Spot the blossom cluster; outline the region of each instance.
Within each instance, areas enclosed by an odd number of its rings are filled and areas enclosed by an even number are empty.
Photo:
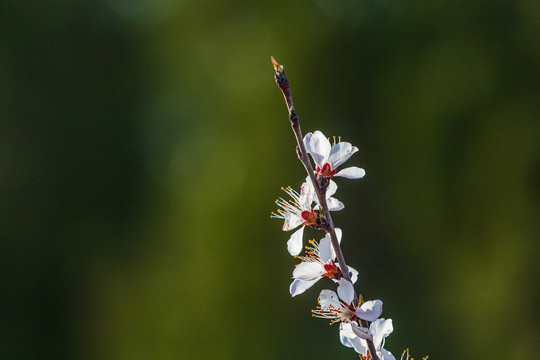
[[[384,348],[385,339],[393,330],[392,320],[382,318],[383,304],[381,300],[364,301],[361,296],[357,297],[353,285],[358,279],[358,271],[340,263],[338,253],[343,236],[342,229],[334,227],[332,221],[328,219],[324,210],[337,211],[344,209],[344,203],[333,197],[339,188],[332,178],[339,177],[358,179],[364,177],[365,171],[358,167],[338,168],[359,150],[350,143],[334,139],[333,144],[320,130],[306,135],[303,139],[303,145],[315,164],[313,176],[308,176],[298,191],[290,187],[283,189],[291,199],[281,198],[275,201],[279,208],[271,217],[284,220],[283,231],[294,231],[287,243],[287,249],[290,254],[301,261],[293,270],[292,279],[289,289],[291,296],[297,296],[305,292],[321,279],[327,278],[337,285],[336,291],[326,289],[321,291],[318,298],[318,307],[313,311],[313,316],[330,320],[330,324],[339,323],[339,337],[342,344],[353,349],[359,354],[361,359],[395,360],[394,356]],[[304,247],[304,227],[309,227],[326,232],[325,236],[318,241],[312,240]],[[377,354],[371,353],[370,346]],[[314,184],[311,179],[316,179]]]

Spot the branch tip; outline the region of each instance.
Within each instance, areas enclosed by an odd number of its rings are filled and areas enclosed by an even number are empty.
[[[277,62],[273,57],[274,56],[271,56],[271,60],[273,65],[276,72],[282,72],[283,70],[283,66],[278,63]]]

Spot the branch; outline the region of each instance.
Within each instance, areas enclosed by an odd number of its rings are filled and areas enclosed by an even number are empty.
[[[335,229],[327,203],[325,194],[326,190],[322,191],[320,187],[304,144],[303,137],[298,116],[295,110],[289,81],[285,74],[284,67],[276,62],[272,56],[271,58],[275,71],[275,80],[283,95],[286,103],[289,115],[289,120],[293,131],[297,141],[297,153],[300,160],[308,174],[315,190],[320,206],[323,210],[328,225],[325,231],[330,234],[331,240],[343,277],[348,281],[352,283],[346,263],[338,240],[335,231]],[[373,341],[367,340],[368,347],[373,360],[379,360]],[[353,303],[355,307],[359,304],[359,300],[355,290]],[[370,327],[367,321],[360,319],[362,327]]]

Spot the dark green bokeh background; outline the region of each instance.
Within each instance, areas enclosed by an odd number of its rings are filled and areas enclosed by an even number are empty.
[[[322,130],[326,135],[341,135],[361,149],[348,163],[366,168],[367,175],[362,181],[340,180],[338,196],[347,206],[333,219],[344,231],[343,248],[349,263],[361,271],[358,287],[367,299],[380,298],[385,302],[384,317],[394,318],[394,331],[385,346],[397,355],[409,346],[417,359],[426,354],[432,359],[534,359],[540,351],[539,229],[540,207],[540,2],[526,0],[508,1],[329,0],[291,1],[52,0],[0,2],[0,275],[0,359],[355,359],[355,353],[339,344],[337,326],[309,317],[323,284],[292,300],[287,291],[294,262],[285,250],[289,233],[281,233],[281,222],[268,219],[281,185],[299,186],[305,175],[296,157],[283,99],[274,83],[270,55],[286,66],[304,131]]]

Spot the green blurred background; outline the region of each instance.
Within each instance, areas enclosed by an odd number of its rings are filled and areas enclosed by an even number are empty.
[[[304,132],[320,129],[328,136],[340,135],[361,149],[347,164],[365,167],[368,176],[359,181],[339,179],[338,197],[347,207],[333,218],[344,233],[343,248],[349,263],[360,271],[358,287],[367,299],[381,298],[385,304],[384,318],[393,318],[395,330],[385,346],[397,356],[408,346],[416,358],[429,354],[431,359],[532,359],[540,353],[539,225],[540,207],[540,3],[536,1],[314,0],[288,1],[90,0],[4,1],[0,3],[0,359],[355,359],[355,353],[339,344],[337,327],[309,316],[320,290],[331,285],[322,281],[301,297],[290,299],[288,288],[294,260],[288,255],[280,221],[268,219],[281,186],[299,186],[305,175],[296,155],[283,99],[274,82],[270,55],[286,66]]]

